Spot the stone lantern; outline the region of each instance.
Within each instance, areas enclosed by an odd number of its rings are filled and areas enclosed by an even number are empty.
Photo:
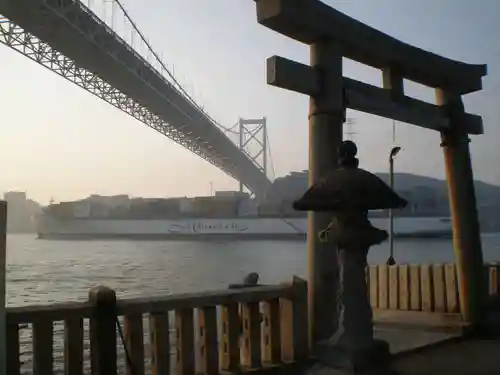
[[[367,255],[370,247],[385,241],[388,237],[387,232],[372,226],[367,216],[369,210],[396,208],[401,208],[407,206],[407,201],[395,193],[391,188],[375,175],[358,167],[357,148],[352,141],[343,141],[339,148],[339,161],[340,167],[314,185],[298,200],[294,204],[295,210],[332,212],[332,219],[326,230],[310,235],[320,235],[337,246],[340,271],[340,297],[341,307],[338,330],[325,345],[319,345],[319,357],[334,367],[348,367],[352,369],[371,367],[382,361],[386,362],[389,357],[388,343],[374,339],[373,332],[372,312],[366,280]]]

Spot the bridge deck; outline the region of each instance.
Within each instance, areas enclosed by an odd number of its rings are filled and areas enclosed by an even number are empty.
[[[149,111],[149,116],[157,115],[165,122],[162,126],[154,128],[215,165],[230,175],[239,179],[254,192],[267,188],[269,181],[261,170],[196,106],[169,82],[143,58],[78,0],[0,0],[0,13],[12,22],[24,29],[25,34],[18,37],[20,43],[34,43],[29,33],[45,43],[42,48],[38,44],[38,60],[43,55],[50,59],[50,48],[63,54],[67,70],[83,68],[88,74],[77,79],[88,80],[94,74]],[[124,107],[126,103],[107,101],[129,113]],[[12,46],[9,41],[14,35],[5,36],[7,46]]]

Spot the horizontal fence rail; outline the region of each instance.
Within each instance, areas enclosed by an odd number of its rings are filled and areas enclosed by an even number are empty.
[[[292,282],[280,285],[227,290],[203,293],[177,295],[155,298],[117,299],[114,291],[103,286],[90,290],[88,302],[9,308],[7,315],[7,375],[18,375],[23,373],[81,375],[90,373],[110,375],[120,373],[131,375],[153,374],[157,375],[175,373],[181,375],[208,374],[218,374],[222,371],[239,372],[245,369],[256,369],[296,362],[307,357],[309,353],[307,310],[307,282],[295,277]]]
[[[372,265],[367,268],[367,276],[371,305],[373,309],[453,313],[460,313],[458,294],[458,284],[455,263],[447,264],[421,264],[417,265],[405,264],[389,266],[384,264]],[[495,297],[500,295],[500,264],[486,264],[484,274],[488,284],[489,295]]]

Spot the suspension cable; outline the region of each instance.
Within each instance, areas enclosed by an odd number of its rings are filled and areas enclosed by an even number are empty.
[[[271,147],[267,131],[265,133],[267,147],[269,152],[269,158],[271,165],[272,175],[273,179],[276,178],[274,162],[274,160],[272,156]]]
[[[167,73],[177,87],[185,96],[191,104],[193,104],[196,108],[202,112],[204,116],[225,132],[229,132],[230,130],[222,125],[213,118],[199,105],[195,101],[177,80],[154,50],[150,44],[146,39],[144,35],[138,28],[135,23],[129,15],[125,8],[119,0],[114,0],[126,18],[149,50],[154,58]]]

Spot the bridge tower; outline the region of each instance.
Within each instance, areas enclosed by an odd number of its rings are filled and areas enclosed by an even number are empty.
[[[262,172],[267,176],[268,152],[266,117],[253,119],[246,119],[240,118],[238,122],[239,144],[240,150],[249,157]],[[244,186],[240,181],[239,186],[240,192],[243,192]]]

